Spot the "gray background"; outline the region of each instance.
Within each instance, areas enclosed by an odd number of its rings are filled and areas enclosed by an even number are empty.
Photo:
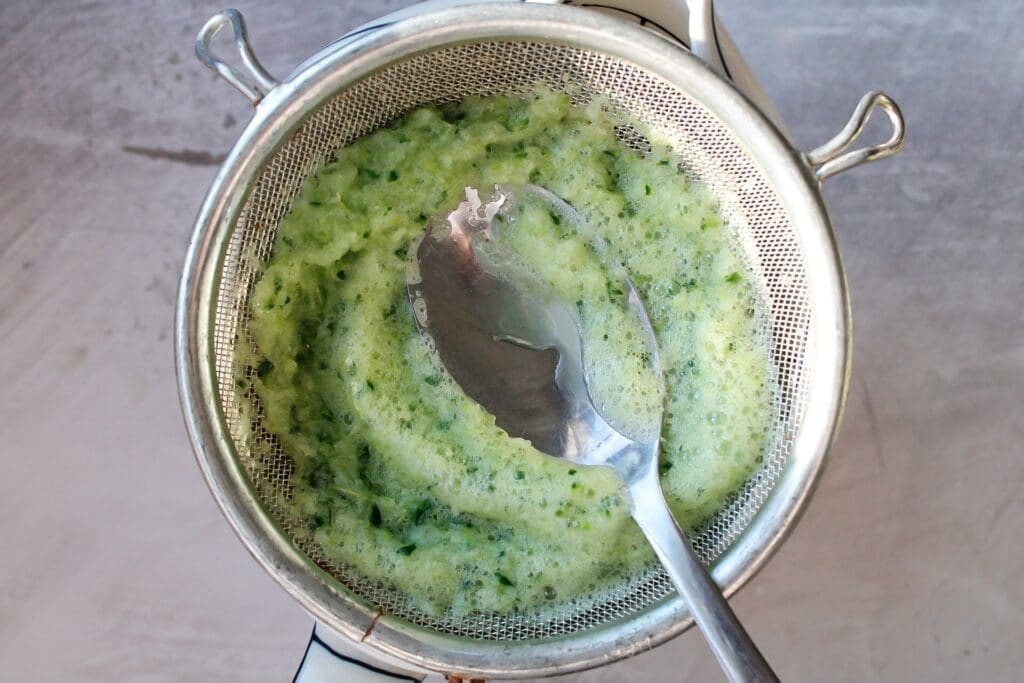
[[[221,158],[250,116],[249,104],[192,59],[193,34],[221,1],[98,3],[3,0],[0,9],[0,530],[0,680],[289,680],[312,622],[252,561],[223,522],[194,464],[178,410],[170,341],[175,287],[192,218]],[[1024,269],[1022,124],[1024,120],[1024,6],[1021,2],[833,2],[721,0],[718,11],[778,105],[800,147],[815,146],[839,129],[863,91],[883,88],[903,105],[910,139],[901,157],[835,178],[825,190],[849,273],[855,323],[854,370],[845,425],[816,497],[794,535],[766,569],[733,600],[736,609],[782,676],[791,680],[1012,680],[1024,669],[1022,616],[1024,440]],[[307,0],[286,2],[242,2],[258,52],[279,76],[347,28],[406,3]],[[573,677],[578,681],[717,679],[718,673],[696,631],[620,665]]]

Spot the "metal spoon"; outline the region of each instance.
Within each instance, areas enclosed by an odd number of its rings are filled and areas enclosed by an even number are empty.
[[[514,280],[501,272],[502,252],[491,243],[492,231],[504,229],[511,208],[524,201],[542,201],[563,220],[579,224],[584,220],[573,208],[547,190],[536,186],[497,187],[493,200],[482,202],[476,189],[466,187],[466,199],[444,219],[432,219],[411,263],[408,292],[421,335],[437,352],[449,373],[465,392],[494,415],[497,424],[513,436],[523,437],[544,453],[583,465],[604,465],[616,470],[631,495],[631,514],[648,539],[730,681],[769,681],[778,680],[736,617],[671,515],[660,485],[658,463],[661,415],[656,415],[656,429],[644,438],[631,438],[613,427],[595,408],[587,386],[579,328],[573,309],[536,283],[523,278]],[[654,369],[661,376],[652,326],[636,290],[626,281],[627,303],[643,324]]]

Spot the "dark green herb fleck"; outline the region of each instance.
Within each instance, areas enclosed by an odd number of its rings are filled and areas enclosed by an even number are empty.
[[[412,543],[398,548],[398,552],[403,555],[408,556],[412,554],[417,548],[416,543]]]
[[[319,461],[305,477],[307,483],[314,489],[321,489],[328,486],[333,483],[334,477],[329,464],[325,461]]]
[[[500,572],[496,572],[495,575],[498,581],[501,585],[508,586],[514,586],[515,584],[506,576]]]
[[[428,499],[423,499],[412,512],[412,523],[418,525],[422,522],[426,515],[432,507],[432,502]]]
[[[673,295],[677,294],[683,290],[689,291],[696,287],[697,284],[695,278],[691,278],[681,282],[680,280],[674,279],[669,288],[669,294]]]
[[[257,365],[256,372],[257,376],[261,379],[265,377],[272,371],[274,367],[273,363],[266,359],[264,359]]]
[[[724,281],[731,283],[735,283],[740,280],[740,276],[739,272],[733,272],[726,276]]]
[[[370,506],[369,521],[374,528],[380,528],[383,522],[382,514],[378,505],[375,503]]]
[[[328,512],[327,514],[317,513],[312,516],[309,521],[309,527],[311,531],[315,531],[327,525],[330,521],[330,513]]]

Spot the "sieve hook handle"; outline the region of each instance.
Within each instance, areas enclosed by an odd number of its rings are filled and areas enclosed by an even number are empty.
[[[845,127],[835,136],[824,144],[807,153],[806,157],[819,183],[831,176],[868,162],[889,157],[899,152],[905,144],[905,124],[901,110],[894,100],[884,93],[873,91],[863,96]],[[843,153],[859,137],[875,109],[881,109],[887,116],[893,128],[891,135],[885,142],[875,145]]]
[[[255,107],[279,82],[266,70],[253,53],[243,16],[236,9],[226,9],[211,17],[203,26],[196,37],[195,52],[199,61],[212,70],[250,100]],[[235,44],[242,61],[250,74],[245,74],[212,54],[210,44],[216,34],[229,24],[232,28]]]

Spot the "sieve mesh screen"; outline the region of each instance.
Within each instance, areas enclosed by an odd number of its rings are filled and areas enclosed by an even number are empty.
[[[220,405],[235,449],[264,506],[297,547],[354,594],[378,610],[434,630],[464,638],[509,641],[531,640],[569,634],[636,615],[672,592],[671,584],[660,567],[653,567],[585,603],[567,603],[531,613],[430,616],[416,609],[400,591],[332,562],[314,540],[301,532],[304,522],[291,516],[285,503],[292,494],[290,479],[294,465],[275,437],[264,428],[258,396],[236,391],[236,348],[253,342],[248,325],[248,298],[273,245],[277,228],[305,179],[321,166],[335,151],[417,107],[459,100],[468,95],[527,95],[538,83],[572,94],[578,101],[599,94],[668,141],[686,168],[718,197],[723,215],[736,232],[765,299],[776,385],[774,435],[762,464],[730,503],[691,540],[698,555],[711,564],[736,540],[760,508],[783,472],[803,410],[808,369],[805,365],[811,319],[803,254],[779,196],[752,158],[717,117],[673,85],[629,63],[596,52],[558,44],[509,40],[472,43],[438,49],[395,62],[335,95],[313,112],[268,162],[253,187],[231,235],[221,270],[213,327],[213,348]]]

